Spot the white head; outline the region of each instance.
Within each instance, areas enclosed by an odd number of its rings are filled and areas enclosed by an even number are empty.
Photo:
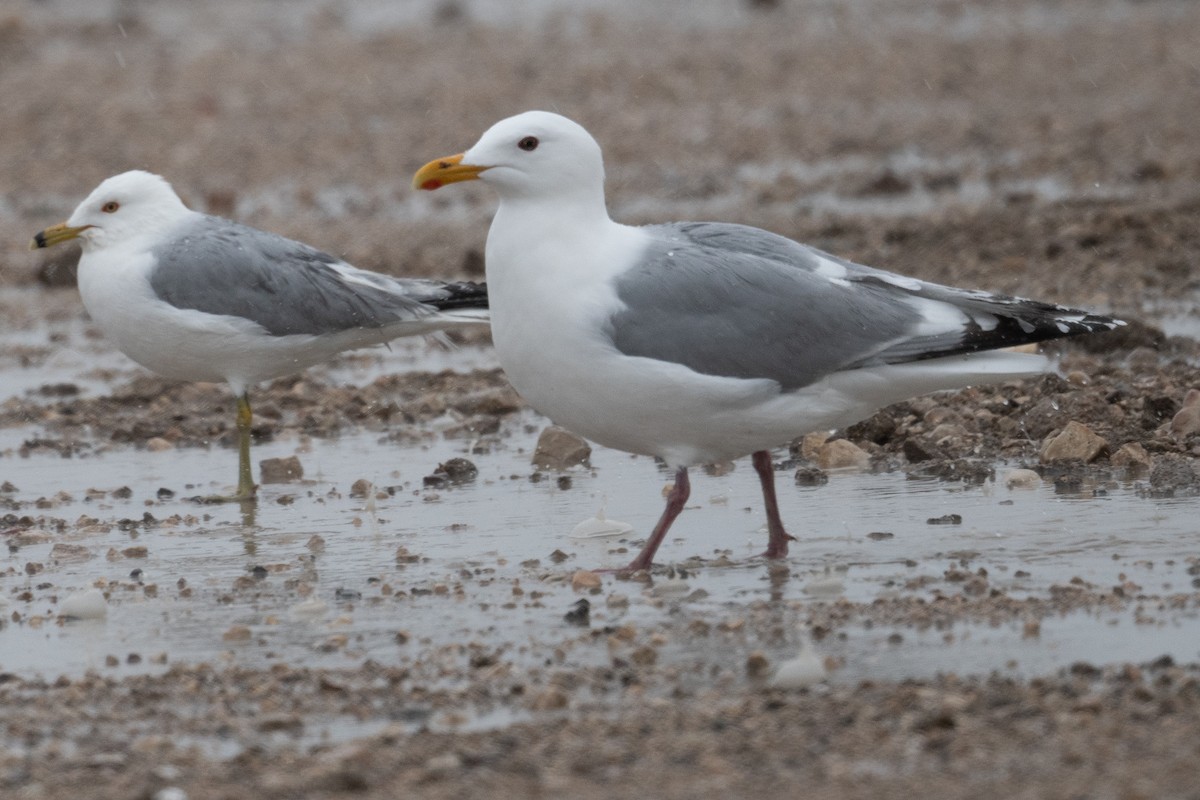
[[[475,145],[462,154],[432,161],[416,173],[413,183],[415,188],[432,190],[448,183],[478,179],[495,186],[502,199],[531,199],[558,202],[582,201],[603,204],[604,167],[600,147],[591,135],[580,125],[560,115],[542,111],[529,111],[500,121],[487,130]]]
[[[182,218],[192,213],[183,204],[168,182],[160,176],[136,169],[106,179],[77,207],[67,221],[43,230],[35,236],[32,244],[34,248],[46,247],[72,239],[79,239],[85,250],[125,242],[142,235],[153,235],[174,225]]]

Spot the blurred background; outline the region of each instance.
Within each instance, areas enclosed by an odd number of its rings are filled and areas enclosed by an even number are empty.
[[[628,0],[403,0],[213,0],[209,2],[8,0],[0,9],[0,282],[70,284],[74,252],[28,253],[29,235],[63,218],[104,177],[135,167],[162,173],[192,207],[301,239],[366,267],[393,273],[477,277],[494,198],[483,185],[429,195],[409,189],[412,171],[431,158],[465,150],[493,121],[530,108],[552,109],[582,122],[605,148],[613,217],[635,223],[687,218],[721,219],[759,225],[871,264],[930,278],[1145,315],[1195,286],[1200,175],[1200,5],[1186,0],[1016,0],[1000,3],[930,0],[711,0],[645,3]]]

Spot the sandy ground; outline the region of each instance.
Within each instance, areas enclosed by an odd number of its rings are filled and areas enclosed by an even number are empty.
[[[1067,488],[1133,476],[1147,495],[1195,495],[1200,413],[1184,407],[1200,347],[1194,313],[1200,258],[1200,6],[1182,1],[782,3],[678,4],[660,16],[612,2],[583,15],[536,3],[512,20],[469,3],[412,4],[400,14],[306,3],[98,4],[83,18],[70,2],[19,2],[0,8],[0,281],[15,293],[3,300],[7,375],[53,361],[55,341],[20,341],[43,320],[82,321],[65,252],[39,258],[24,251],[31,233],[63,218],[101,178],[135,166],[164,173],[192,206],[306,240],[366,267],[399,274],[477,277],[492,199],[482,186],[419,197],[407,187],[413,170],[428,159],[465,149],[495,119],[532,107],[552,108],[582,121],[605,146],[613,215],[630,222],[707,217],[760,225],[860,261],[929,279],[1098,308],[1132,321],[1122,333],[1063,345],[1061,375],[900,404],[845,432],[879,471],[910,470],[968,484],[993,478],[997,459],[1030,466]],[[454,658],[443,681],[374,659],[355,669],[174,663],[152,675],[41,675],[0,670],[0,796],[17,798],[254,797],[627,797],[866,797],[1195,798],[1200,736],[1200,660],[1105,661],[1034,676],[972,675],[825,682],[797,690],[770,688],[753,650],[777,628],[801,626],[815,640],[855,625],[923,626],[1002,618],[1030,625],[1105,608],[1154,608],[1195,637],[1197,547],[1173,554],[1174,589],[1138,597],[1134,587],[1065,584],[1019,596],[973,566],[941,576],[934,600],[917,584],[889,602],[792,602],[780,621],[761,603],[736,610],[754,635],[734,646],[699,613],[667,613],[604,666],[557,672],[495,654]],[[184,450],[230,439],[231,406],[223,388],[83,371],[30,392],[5,394],[0,427],[39,432],[0,456],[0,479],[21,487],[21,455],[144,451],[152,441]],[[449,413],[470,430],[502,433],[520,425],[521,404],[495,369],[388,376],[352,390],[322,379],[281,380],[257,395],[258,439],[384,429],[419,442]],[[266,743],[319,717],[379,721],[375,731],[331,745]],[[712,642],[715,680],[683,682],[655,636]],[[1039,450],[1074,420],[1105,440],[1086,463],[1046,464]],[[46,526],[36,498],[2,489],[8,543]],[[520,711],[506,724],[429,727],[417,721],[426,706],[475,716],[481,707]],[[13,564],[5,578],[7,632],[30,623]],[[225,736],[244,744],[228,759],[188,744]],[[783,468],[816,474],[799,446],[776,453]],[[578,636],[619,640],[626,633],[597,624]]]

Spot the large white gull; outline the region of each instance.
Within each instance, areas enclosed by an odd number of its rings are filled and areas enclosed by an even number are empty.
[[[401,336],[431,333],[453,325],[488,321],[486,290],[482,285],[396,278],[365,271],[300,242],[188,209],[163,177],[142,171],[131,171],[106,179],[77,207],[68,220],[37,233],[31,246],[38,249],[74,239],[82,244],[77,280],[84,306],[97,326],[128,357],[164,377],[190,381],[227,382],[237,397],[239,469],[235,495],[207,499],[249,501],[255,496],[249,457],[252,414],[247,391],[257,383],[301,371],[344,350],[382,343]]]
[[[769,538],[766,557],[785,557],[790,539],[779,516],[770,449],[808,432],[838,428],[859,421],[883,406],[922,394],[1035,374],[1048,367],[1045,357],[996,349],[1118,327],[1120,320],[1030,300],[946,287],[858,265],[766,231],[736,224],[699,222],[630,226],[611,221],[605,204],[602,150],[585,129],[560,115],[533,110],[495,123],[466,153],[434,160],[417,171],[412,185],[426,190],[477,178],[494,187],[501,198],[488,235],[485,256],[494,343],[509,380],[526,401],[555,422],[605,446],[663,458],[677,473],[662,516],[629,570],[646,569],[689,495],[688,466],[752,455],[766,504]]]

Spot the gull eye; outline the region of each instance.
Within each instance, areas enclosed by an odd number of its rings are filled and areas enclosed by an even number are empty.
[[[527,136],[518,141],[518,147],[525,151],[533,151],[538,147],[539,143],[538,137],[531,136]]]
[[[101,211],[105,213],[114,213],[119,209],[120,205],[117,201],[108,201],[101,206]]]

